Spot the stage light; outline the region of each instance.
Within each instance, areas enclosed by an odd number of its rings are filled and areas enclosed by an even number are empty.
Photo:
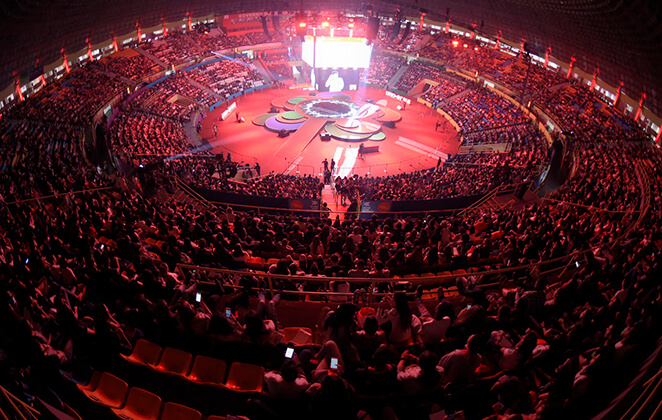
[[[458,47],[459,43],[459,41],[455,40],[454,41],[453,39],[452,44],[456,49]]]
[[[305,28],[307,26],[306,22],[300,22],[299,25],[300,28]]]
[[[323,21],[321,25],[324,28],[328,28],[329,26],[329,22],[327,21]]]
[[[463,48],[468,48],[468,44],[464,43],[466,44],[463,44]]]
[[[478,46],[474,47],[475,52],[476,51],[480,50],[479,49]]]
[[[348,24],[348,28],[354,28],[354,24],[355,23],[351,22]]]

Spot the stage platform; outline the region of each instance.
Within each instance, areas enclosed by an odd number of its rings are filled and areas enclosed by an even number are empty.
[[[405,110],[397,111],[398,102],[386,96],[383,90],[363,87],[356,91],[311,95],[309,90],[282,88],[261,89],[231,100],[237,104],[237,111],[246,122],[238,123],[233,115],[222,122],[220,116],[227,106],[221,106],[208,113],[202,122],[201,138],[212,145],[211,151],[215,153],[231,153],[235,161],[252,164],[259,161],[263,175],[270,172],[320,176],[322,170],[322,161],[326,158],[329,162],[333,158],[343,174],[381,176],[426,169],[436,166],[438,158],[456,153],[459,146],[458,136],[452,126],[435,111],[415,102],[407,106]],[[350,123],[345,119],[338,119],[338,125],[345,128],[331,131],[340,137],[324,142],[319,135],[329,120],[322,118],[318,120],[309,116],[303,121],[293,111],[300,103],[316,98],[324,98],[346,100],[362,105],[367,100],[386,104],[374,117],[362,120],[363,124]],[[366,146],[379,144],[379,152],[366,155],[363,159],[356,159],[355,154],[362,140]],[[277,132],[282,124],[292,130],[288,137],[279,137]],[[441,131],[435,131],[435,124],[438,120],[442,123]],[[218,127],[218,135],[214,139],[213,124]],[[368,136],[368,131],[379,129],[376,135]],[[383,123],[395,122],[395,128],[390,128]],[[279,113],[269,113],[272,107],[279,108]],[[270,128],[278,130],[269,131],[270,120],[274,123]],[[341,141],[340,136],[347,137]]]

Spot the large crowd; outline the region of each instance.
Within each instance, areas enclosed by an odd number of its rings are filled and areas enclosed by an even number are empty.
[[[395,85],[394,88],[403,92],[408,92],[424,79],[439,80],[443,70],[437,67],[419,62],[410,62],[406,70],[398,80]]]
[[[466,70],[475,75],[489,78],[505,85],[521,93],[532,94],[546,90],[550,87],[564,82],[562,75],[550,69],[545,69],[540,63],[530,59],[525,55],[516,57],[472,41],[461,39],[442,33],[436,33],[425,48],[418,52],[421,56],[435,61],[444,63],[453,67]],[[406,52],[407,46],[390,44],[386,48],[397,51]],[[418,36],[423,36],[424,31]]]
[[[139,47],[148,53],[153,55],[170,68],[184,63],[188,63],[198,59],[202,55],[202,51],[197,49],[196,45],[189,35],[178,31],[173,31],[163,38],[146,43],[141,43]]]
[[[80,142],[92,108],[101,104],[119,84],[85,68],[24,103],[0,122],[1,171],[0,240],[2,383],[21,396],[43,394],[44,383],[62,384],[62,371],[75,376],[83,365],[116,372],[121,359],[141,338],[200,354],[228,355],[266,367],[264,394],[251,397],[252,419],[311,418],[426,418],[439,408],[471,418],[587,418],[623,389],[613,382],[626,383],[661,333],[662,291],[659,285],[662,211],[661,154],[639,130],[596,100],[586,89],[573,86],[541,93],[537,100],[565,127],[567,147],[576,169],[566,184],[538,203],[512,208],[479,207],[462,214],[377,219],[277,216],[212,207],[205,210],[175,198],[175,184],[159,170],[129,178],[89,163]],[[540,169],[546,151],[540,134],[519,124],[514,132],[495,131],[491,134],[512,143],[507,153],[457,155],[434,170],[382,178],[355,178],[336,181],[341,188],[356,189],[367,198],[423,199],[469,195],[518,178],[524,180]],[[112,153],[179,153],[188,147],[179,121],[129,109],[121,112],[110,127]],[[317,297],[327,304],[316,323],[317,343],[298,349],[292,360],[283,360],[283,301],[294,291],[345,291],[354,296],[332,295]],[[500,98],[476,89],[467,95],[469,106],[448,109],[466,131],[520,122],[522,117]],[[237,193],[296,197],[319,194],[320,180],[272,175],[234,188]],[[459,272],[449,296],[442,287],[432,291],[382,279],[419,273]],[[511,268],[558,259],[557,268],[568,264],[572,253],[582,253],[563,275],[544,275],[541,269],[484,274],[485,269]],[[180,263],[244,270],[243,276],[176,270]],[[372,284],[385,296],[375,305],[366,304],[366,287]],[[232,401],[214,399],[199,403],[205,411],[220,410]],[[267,299],[268,275],[274,276],[276,294]],[[185,402],[188,387],[181,387],[178,401]],[[344,282],[345,278],[366,279],[364,284]],[[179,169],[185,172],[198,167],[190,163]],[[163,390],[166,380],[149,384]],[[258,264],[267,274],[249,270]]]
[[[421,98],[429,102],[433,108],[437,108],[439,104],[463,91],[466,87],[465,83],[455,80],[445,79],[443,78],[439,80],[439,84],[428,90]]]
[[[121,76],[125,77],[134,81],[139,81],[152,75],[164,69],[145,56],[132,49],[128,49],[123,51],[121,55],[118,54],[105,57],[95,63],[98,66],[103,70]]]
[[[387,55],[376,55],[376,54],[371,57],[370,67],[365,78],[366,83],[382,87],[386,87],[388,83],[393,77],[399,68],[403,65],[404,61],[402,57]]]
[[[123,157],[133,157],[137,155],[161,155],[170,156],[186,152],[190,147],[186,134],[179,123],[167,118],[141,112],[122,112],[114,119],[109,131],[110,140],[114,153]]]
[[[458,124],[462,132],[484,130],[491,128],[511,125],[524,122],[528,119],[519,108],[508,100],[486,89],[473,89],[455,100],[444,102],[441,108],[449,114]]]
[[[134,98],[132,100],[131,105],[153,114],[170,118],[183,122],[189,121],[192,112],[197,109],[202,108],[208,108],[212,105],[221,100],[221,98],[216,96],[200,87],[195,85],[189,81],[184,73],[178,73],[175,75],[167,78],[159,83],[152,89],[145,89]]]
[[[38,100],[20,103],[11,109],[8,114],[9,118],[35,120],[56,121],[68,124],[81,124],[90,120],[94,113],[100,111],[102,106],[114,96],[120,94],[125,86],[118,78],[112,78],[105,74],[91,69],[75,69],[67,77],[46,86],[39,92]]]
[[[260,73],[256,70],[253,64],[243,57],[238,57],[234,59],[225,59],[193,69],[187,75],[193,80],[206,86],[219,95],[226,98],[234,94],[242,92],[248,89],[261,86],[265,83],[263,78]]]

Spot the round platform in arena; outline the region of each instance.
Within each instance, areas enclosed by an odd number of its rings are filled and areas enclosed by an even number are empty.
[[[295,131],[299,129],[303,124],[303,122],[297,123],[283,123],[277,120],[275,116],[266,120],[265,127],[271,131],[278,132],[282,130],[291,131]]]
[[[383,123],[386,122],[398,122],[402,120],[402,118],[401,114],[391,109],[382,107],[381,109],[382,109],[384,113],[381,117],[375,118],[378,121]]]
[[[296,98],[292,98],[288,99],[286,103],[292,105],[296,105],[309,99],[310,98],[294,97]]]
[[[252,120],[252,123],[258,126],[264,126],[266,122],[268,119],[278,115],[280,114],[272,113],[267,113],[265,114],[259,115]]]
[[[271,106],[273,107],[280,108],[284,108],[285,106],[284,105],[288,100],[292,98],[291,96],[280,96],[282,97],[278,97],[271,100]]]
[[[331,119],[335,119],[348,118],[357,115],[361,106],[355,103],[337,99],[326,99],[316,98],[301,103],[296,106],[296,111],[301,114],[312,117]]]
[[[282,113],[281,116],[284,120],[288,120],[292,121],[297,120],[304,118],[304,116],[295,111],[289,111]]]
[[[288,119],[284,117],[283,118],[283,114],[277,114],[276,119],[280,122],[285,124],[302,123],[304,122],[308,119],[305,117],[303,117],[295,119]],[[295,112],[293,111],[287,111],[290,112]]]
[[[348,93],[332,92],[320,92],[315,96],[318,98],[338,99],[340,100],[351,101],[359,103],[364,101],[362,97],[356,93],[351,93],[353,92]]]
[[[341,119],[335,122],[336,126],[345,129],[357,128],[361,125],[360,124],[359,120],[352,118],[344,118],[346,119]]]
[[[375,134],[368,138],[368,140],[373,141],[382,141],[386,139],[386,137],[385,133],[381,132],[379,132]]]
[[[338,128],[334,123],[330,123],[325,126],[326,131],[333,137],[339,140],[354,142],[362,141],[367,139],[373,135],[372,133],[363,134],[359,134],[353,133]]]
[[[355,134],[374,134],[378,132],[381,128],[379,124],[371,122],[366,121],[358,120],[358,125],[352,126],[348,126],[336,123],[334,124],[339,128],[344,131]]]

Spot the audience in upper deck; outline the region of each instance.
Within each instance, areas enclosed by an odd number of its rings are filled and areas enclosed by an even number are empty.
[[[93,153],[82,140],[92,111],[121,85],[92,69],[82,69],[20,105],[0,122],[0,212],[0,277],[0,311],[4,381],[15,383],[13,391],[38,396],[45,385],[85,364],[112,371],[120,353],[128,354],[139,338],[201,354],[211,351],[228,358],[244,358],[267,367],[265,394],[261,412],[290,417],[348,418],[358,415],[427,419],[437,404],[449,413],[463,411],[466,419],[493,416],[532,418],[589,417],[595,402],[612,396],[614,380],[627,381],[659,337],[662,293],[659,286],[662,214],[662,157],[636,127],[597,101],[586,89],[573,86],[542,92],[535,100],[562,124],[574,170],[569,180],[546,198],[521,206],[484,206],[453,214],[364,220],[264,214],[221,207],[201,208],[189,200],[177,200],[170,172],[200,185],[246,194],[288,197],[320,197],[320,178],[271,175],[239,185],[218,180],[210,157],[170,161],[151,171],[128,177],[88,163]],[[442,103],[466,131],[490,128],[472,135],[466,144],[508,144],[507,152],[456,154],[436,170],[387,177],[338,179],[335,186],[365,198],[398,199],[451,197],[485,192],[493,186],[531,178],[543,165],[545,149],[541,134],[522,122],[519,111],[482,90],[469,90],[465,105]],[[143,154],[177,154],[190,148],[180,121],[127,108],[116,117],[109,130],[111,152],[119,157]],[[281,335],[288,291],[326,291],[320,299],[327,305],[316,326],[317,345],[297,349],[294,358],[283,363]],[[435,291],[384,281],[392,275],[453,272],[464,273]],[[180,263],[245,271],[228,274],[176,269]],[[485,274],[485,268],[516,268],[555,259],[558,265]],[[366,305],[367,288],[374,282],[376,290],[388,292],[378,304]],[[276,293],[267,300],[265,274],[255,272],[259,267],[271,275],[292,276],[272,279]],[[382,398],[379,411],[356,395]],[[566,267],[560,276],[542,272],[548,268]],[[354,293],[353,297],[328,294],[329,289]],[[214,409],[226,402],[205,402]],[[348,283],[347,276],[366,283]],[[177,388],[185,399],[191,392]],[[174,77],[168,83],[186,82]]]

